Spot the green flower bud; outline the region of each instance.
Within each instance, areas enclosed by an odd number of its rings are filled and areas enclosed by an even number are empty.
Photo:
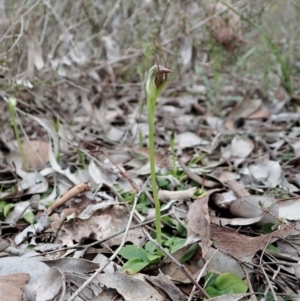
[[[155,65],[153,66],[152,66],[148,74],[147,82],[146,83],[146,91],[148,96],[152,98],[153,97],[158,97],[162,91],[166,83],[167,79],[167,74],[173,71],[165,67],[159,65]]]

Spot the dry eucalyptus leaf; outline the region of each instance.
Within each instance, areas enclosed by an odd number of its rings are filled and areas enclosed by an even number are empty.
[[[242,226],[254,224],[258,222],[262,219],[263,215],[262,213],[261,215],[257,217],[247,218],[228,218],[210,217],[211,223],[218,225],[226,226],[227,225],[238,226]]]
[[[193,147],[199,145],[208,145],[209,143],[209,142],[199,137],[199,136],[192,132],[183,132],[175,137],[175,140],[179,148],[182,149]]]
[[[142,274],[136,274],[135,276],[131,276],[121,273],[117,272],[113,274],[103,274],[99,275],[97,279],[98,279],[100,283],[108,288],[113,288],[117,290],[119,294],[123,296],[126,301],[163,301],[166,299],[158,293],[153,287],[146,282]]]
[[[49,160],[49,143],[42,141],[37,140],[33,140],[27,141],[27,140],[22,143],[22,144],[25,156],[25,158],[26,164],[29,169],[36,169],[38,170],[44,168],[46,164]],[[11,152],[7,155],[6,159],[8,163],[12,164],[13,162],[16,167],[21,169],[23,167],[22,164],[22,158],[18,149],[15,151]]]
[[[36,260],[20,257],[4,257],[0,258],[0,276],[3,276],[18,273],[28,273],[30,276],[30,282],[35,282],[40,278],[42,274],[49,270],[49,268],[47,265]]]
[[[190,206],[187,216],[188,223],[187,225],[188,237],[195,233],[199,235],[201,239],[202,245],[202,253],[204,258],[207,251],[211,244],[210,237],[210,219],[208,206],[208,202],[209,196],[205,195],[204,197],[196,199]]]
[[[96,211],[90,218],[83,220],[75,218],[64,224],[59,232],[57,240],[64,240],[64,236],[71,237],[75,241],[79,242],[83,238],[88,238],[88,237],[99,240],[106,238],[112,235],[124,230],[128,221],[129,216],[127,212],[124,207],[117,205],[101,210]],[[137,245],[142,245],[144,242],[144,236],[140,228],[130,229],[125,240]],[[119,245],[123,238],[123,234],[120,234],[106,241],[106,244],[109,246]]]
[[[161,290],[168,296],[169,296],[170,300],[175,301],[186,301],[187,299],[185,296],[177,286],[175,286],[173,282],[163,274],[160,274],[156,276],[145,276],[146,280],[150,282],[154,287],[158,287]]]
[[[264,160],[264,161],[257,164],[253,164],[249,166],[249,171],[250,171],[253,178],[258,182],[263,184],[267,187],[270,188],[274,188],[279,185],[281,184],[283,177],[282,169],[279,163],[280,162],[268,160]]]
[[[258,223],[258,225],[263,225],[266,223],[276,223],[278,216],[278,206],[275,202],[275,198],[272,196],[268,196],[250,195],[240,198],[236,199],[230,206],[230,212],[235,216],[246,218],[250,218],[261,217]],[[262,213],[263,215],[261,218]]]
[[[229,272],[235,273],[238,277],[244,278],[245,276],[245,270],[243,270],[241,263],[236,259],[224,253],[219,250],[216,253],[216,249],[212,247],[210,247],[205,258],[208,263],[207,268],[207,272],[211,272],[220,274],[224,273]],[[204,267],[204,265],[206,263],[202,263]],[[198,270],[202,270],[203,266],[202,268]],[[248,270],[247,267],[246,270]]]
[[[281,238],[285,238],[288,234],[292,232],[296,225],[283,225],[280,229],[268,234],[263,235],[255,237],[250,237],[242,235],[238,233],[234,230],[223,228],[212,224],[210,228],[211,232],[211,237],[214,241],[217,248],[224,253],[234,257],[243,261],[247,261],[251,260],[257,251],[265,248],[269,244]]]
[[[64,273],[76,273],[76,272],[85,274],[93,272],[98,268],[99,268],[99,264],[84,259],[67,257],[68,258],[62,258],[54,260],[44,260],[43,262],[49,266],[51,268],[59,268],[60,271]]]
[[[237,166],[243,162],[244,162],[245,158],[249,156],[252,152],[254,149],[254,142],[249,138],[245,136],[235,136],[231,142],[231,144],[227,146],[228,147],[222,149],[222,154],[224,158],[233,160],[235,166]]]
[[[28,283],[30,275],[26,273],[18,273],[16,274],[12,274],[4,276],[0,276],[0,291],[1,301],[22,301],[23,299],[23,287]]]
[[[291,220],[300,220],[300,198],[295,198],[297,199],[287,199],[276,203],[278,206],[278,217],[281,218]]]
[[[32,299],[34,300],[39,301],[44,301],[53,300],[58,294],[61,289],[63,284],[65,280],[65,278],[60,269],[56,268],[51,268],[50,270],[45,273],[42,277],[40,277],[36,284],[31,287],[32,291],[36,291],[36,299]],[[31,295],[34,296],[34,294]]]
[[[260,99],[250,99],[246,97],[245,97],[242,102],[238,103],[232,110],[227,118],[236,120],[239,118],[246,118],[253,114],[253,113],[257,111],[262,104],[262,100]]]

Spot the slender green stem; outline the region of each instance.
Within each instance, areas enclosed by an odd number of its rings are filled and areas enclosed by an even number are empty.
[[[175,139],[174,132],[172,132],[170,141],[170,145],[172,157],[173,169],[173,174],[176,178],[177,174],[176,160],[175,149]]]
[[[149,97],[148,95],[147,100],[148,115],[149,133],[149,143],[150,161],[150,165],[151,179],[153,195],[155,206],[155,211],[156,217],[155,221],[156,229],[156,239],[159,245],[160,243],[161,245],[161,221],[160,202],[158,196],[158,190],[156,181],[155,168],[155,152],[154,137],[155,129],[154,125],[155,121],[155,113],[156,101],[156,97]]]
[[[16,119],[16,115],[15,106],[10,100],[8,103],[11,117],[12,121],[13,127],[17,141],[19,150],[22,158],[22,161],[24,170],[27,170],[27,166],[25,154],[22,143],[20,138],[18,129]]]

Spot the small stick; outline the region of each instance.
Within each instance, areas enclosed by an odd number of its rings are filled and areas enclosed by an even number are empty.
[[[67,201],[81,193],[90,189],[91,187],[91,183],[90,183],[84,182],[86,183],[81,183],[73,187],[68,191],[61,197],[58,199],[48,208],[47,213],[49,215],[57,208],[61,206],[67,202]]]

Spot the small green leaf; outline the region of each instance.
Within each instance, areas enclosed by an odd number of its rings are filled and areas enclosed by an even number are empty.
[[[148,241],[145,245],[144,247],[146,251],[152,254],[157,254],[158,249],[152,242]]]
[[[271,233],[276,229],[272,229],[274,228],[274,224],[272,223],[267,223],[265,224],[264,224],[260,230],[260,232],[266,234]]]
[[[174,223],[172,219],[173,218],[168,217],[170,216],[165,216],[163,217],[162,218],[162,219],[164,222],[172,227],[174,227]],[[163,207],[162,208],[163,210]]]
[[[183,263],[191,259],[195,253],[198,247],[198,243],[193,243],[188,249],[182,256],[180,259],[180,262]]]
[[[14,208],[15,205],[12,203],[7,204],[4,208],[3,213],[4,217],[7,217],[11,209]]]
[[[234,274],[230,272],[219,275],[212,273],[208,273],[205,278],[207,282],[206,292],[212,297],[234,294],[244,293],[247,291],[248,287],[244,281]]]
[[[220,296],[219,291],[217,290],[213,287],[207,287],[205,290],[207,293],[211,298]]]
[[[26,222],[32,225],[33,223],[34,225],[35,220],[35,216],[32,211],[29,211],[25,213],[22,217]]]
[[[267,247],[267,249],[275,252],[278,253],[278,249],[275,245],[271,244],[270,243]]]
[[[216,280],[220,275],[218,274],[209,272],[209,273],[206,274],[205,279],[206,287],[214,287],[215,285]]]
[[[67,222],[75,218],[76,214],[75,216],[75,213],[73,213],[69,214],[66,218],[66,220]]]
[[[124,258],[128,260],[135,259],[140,259],[146,262],[148,262],[147,251],[140,247],[135,245],[128,245],[121,249],[120,253],[119,254]]]
[[[5,207],[7,204],[8,203],[4,201],[0,201],[0,211],[1,213],[4,212]]]
[[[140,258],[134,258],[128,261],[122,266],[121,271],[127,274],[131,274],[129,275],[135,274],[140,271],[148,265],[150,264],[150,262],[146,262],[144,261]]]
[[[173,244],[170,249],[170,252],[173,253],[178,250],[182,248],[184,245],[186,240],[182,238],[175,237],[174,240]]]
[[[148,259],[151,264],[158,263],[160,262],[162,256],[160,255],[156,255],[148,252],[147,255]]]
[[[228,273],[221,274],[216,280],[216,281],[215,285],[217,290],[219,291],[220,295],[231,294],[235,294],[244,293],[247,291],[248,287],[246,283],[244,281],[234,274],[230,272],[226,272]]]
[[[187,236],[187,229],[180,223],[178,223],[176,227],[176,229],[180,235],[180,236],[185,237]]]

